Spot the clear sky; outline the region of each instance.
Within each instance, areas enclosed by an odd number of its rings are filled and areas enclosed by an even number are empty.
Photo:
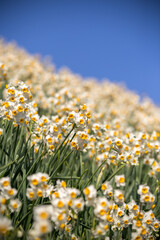
[[[26,49],[30,53],[39,53],[43,56],[50,54],[57,68],[64,66],[69,67],[73,72],[81,74],[84,77],[94,77],[100,79],[107,78],[115,82],[123,82],[130,89],[138,93],[147,95],[155,101],[160,106],[160,0],[61,0],[0,0],[0,35],[8,41],[15,40],[18,44]]]

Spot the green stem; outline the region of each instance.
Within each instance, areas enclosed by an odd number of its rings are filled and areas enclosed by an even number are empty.
[[[109,181],[120,171],[124,168],[125,164],[122,164],[116,171],[112,173],[112,174],[108,179],[104,179],[103,183],[104,182],[107,181],[105,180]],[[101,189],[101,185],[100,187],[96,190],[100,190]]]
[[[61,166],[67,159],[71,154],[73,151],[73,149],[63,160],[55,170],[51,175],[49,179],[49,182],[57,172],[58,170]]]
[[[105,164],[107,160],[104,160],[102,163],[96,170],[92,175],[88,181],[85,185],[84,189],[88,184],[89,184],[92,179],[96,174],[101,167]]]

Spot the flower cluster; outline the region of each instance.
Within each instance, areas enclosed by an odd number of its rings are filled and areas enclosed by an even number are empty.
[[[34,200],[38,198],[39,197],[49,197],[52,190],[52,186],[50,186],[47,182],[49,178],[48,174],[44,173],[37,173],[30,176],[28,176],[28,179],[30,187],[28,188],[26,194],[29,200]]]
[[[10,230],[16,231],[20,229],[27,234],[28,239],[41,240],[57,234],[73,240],[82,237],[88,239],[92,238],[110,239],[125,239],[125,234],[128,233],[128,239],[143,240],[152,240],[158,238],[158,232],[160,228],[159,204],[160,168],[160,109],[153,104],[149,99],[140,100],[139,96],[127,90],[123,87],[106,81],[99,83],[92,79],[83,79],[78,75],[72,73],[65,69],[56,72],[53,66],[44,64],[40,60],[11,44],[6,44],[0,41],[0,60],[6,64],[0,63],[0,107],[0,155],[1,161],[0,166],[0,234],[7,235]],[[10,177],[13,173],[15,178],[13,185],[17,190],[11,187]],[[18,135],[20,126],[26,126],[21,133],[21,139]],[[20,211],[22,200],[27,206]],[[69,179],[63,182],[59,179]]]
[[[3,86],[7,79],[7,70],[5,64],[0,62],[0,88]]]
[[[68,113],[66,117],[61,117],[57,115],[53,116],[52,117],[51,119],[44,115],[41,116],[35,123],[35,129],[33,134],[32,135],[32,144],[35,145],[35,150],[38,150],[39,146],[42,141],[45,142],[49,150],[52,152],[63,142],[66,144],[65,139],[69,132],[73,132],[69,135],[68,143],[72,149],[78,150],[82,151],[87,147],[88,141],[87,127],[90,116],[88,112],[87,113],[87,109],[86,105],[83,105],[78,113],[74,111]]]
[[[6,217],[0,215],[0,237],[1,235],[5,235],[14,228],[12,226],[11,220]]]
[[[6,93],[6,100],[0,104],[2,104],[2,105],[0,114],[5,118],[12,121],[15,125],[27,125],[32,119],[32,121],[36,121],[39,117],[37,113],[37,105],[36,103],[32,101],[32,96],[28,86],[22,82],[18,82],[15,86],[11,83],[7,85],[6,86],[6,90],[5,95]]]
[[[0,210],[1,214],[6,214],[8,210],[11,212],[18,212],[21,206],[21,201],[19,199],[15,199],[16,193],[17,195],[17,191],[16,189],[11,187],[10,182],[10,181],[9,177],[4,177],[0,179]]]
[[[67,188],[66,183],[67,182],[58,180],[56,185],[52,190],[50,193],[50,196],[47,196],[51,199],[51,203],[52,204],[43,206],[45,205],[38,206],[34,208],[34,222],[32,228],[29,232],[29,235],[31,239],[35,239],[37,237],[42,237],[46,234],[52,231],[53,227],[58,230],[68,232],[73,238],[72,233],[72,225],[70,224],[71,220],[75,218],[79,211],[83,211],[84,207],[84,202],[82,197],[77,197],[80,195],[80,191],[78,189],[74,188]],[[36,181],[36,176],[30,176],[28,179],[33,182],[38,184]],[[38,173],[37,176],[41,175],[42,177],[41,173]]]
[[[97,192],[93,185],[91,185],[84,189],[84,192],[86,200],[86,205],[94,207],[94,215],[97,219],[98,223],[95,228],[92,232],[93,232],[94,237],[109,236],[110,227],[114,233],[115,237],[119,229],[122,234],[122,231],[132,225],[132,239],[155,239],[154,237],[158,230],[160,226],[160,221],[157,220],[153,212],[153,208],[156,206],[153,204],[154,198],[151,205],[149,206],[147,211],[144,211],[141,206],[136,203],[133,199],[126,204],[124,197],[123,192],[118,189],[113,189],[109,182],[106,182],[102,184],[101,188],[103,192],[103,196],[97,196]],[[140,186],[138,190],[138,194],[143,195],[147,198],[147,193],[147,191],[149,195],[149,190],[148,186]],[[140,204],[144,202],[144,198],[143,197],[141,201],[140,199]],[[119,179],[123,178],[120,175]],[[149,200],[147,199],[147,203]]]

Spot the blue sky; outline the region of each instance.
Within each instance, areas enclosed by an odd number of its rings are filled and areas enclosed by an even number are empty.
[[[142,95],[147,95],[155,101],[160,106],[160,9],[160,0],[61,0],[26,0],[0,0],[0,7],[1,11],[0,18],[0,35],[8,41],[15,40],[18,44],[26,49],[30,54],[39,53],[43,56],[50,55],[57,68],[64,66],[69,67],[73,72],[81,74],[84,77],[94,77],[100,79],[107,78],[115,82],[123,82],[130,89]]]

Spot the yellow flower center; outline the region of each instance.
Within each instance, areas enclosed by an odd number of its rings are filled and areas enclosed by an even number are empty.
[[[9,180],[8,182],[7,180],[3,182],[3,186],[5,187],[9,185]]]
[[[84,190],[84,194],[88,196],[90,193],[90,192],[89,188],[85,188]]]
[[[99,213],[102,217],[105,213],[105,210],[103,209],[101,209]]]
[[[40,189],[39,191],[38,189],[37,194],[38,197],[42,197],[43,195],[42,191]]]
[[[142,193],[145,194],[148,192],[148,189],[145,187],[142,188]]]
[[[47,231],[47,226],[46,225],[42,225],[40,228],[40,229],[42,233],[46,233]]]
[[[33,185],[38,185],[38,180],[37,179],[33,179],[32,182]]]
[[[126,180],[122,177],[120,177],[119,180],[120,183],[124,183],[125,181]]]
[[[81,203],[77,203],[76,206],[77,208],[81,208]]]
[[[46,212],[42,212],[40,215],[41,218],[43,219],[47,219],[48,218],[48,214]]]
[[[14,191],[13,193],[13,189],[9,189],[11,190],[8,190],[8,194],[11,195],[13,195]]]
[[[102,184],[101,188],[102,190],[106,190],[107,188],[108,187],[104,184]]]
[[[143,224],[140,223],[142,222],[138,220],[136,223],[136,226],[139,227]]]
[[[76,196],[75,192],[73,192],[69,195],[73,198],[77,197]]]
[[[104,207],[106,206],[106,202],[104,200],[102,203],[101,201],[101,206]]]
[[[18,205],[17,203],[13,203],[12,206],[14,209],[17,209]]]
[[[29,195],[30,198],[33,198],[34,196],[34,192],[30,192]]]
[[[57,205],[59,208],[62,208],[64,205],[62,201],[59,201]]]
[[[63,217],[62,213],[61,215],[60,213],[57,218],[59,221],[62,221]]]

